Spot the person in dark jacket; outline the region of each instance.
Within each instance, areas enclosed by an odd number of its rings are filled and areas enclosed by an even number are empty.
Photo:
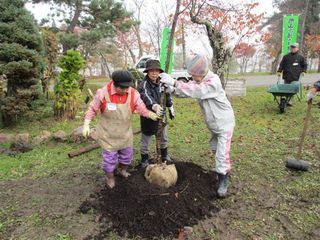
[[[298,81],[302,72],[302,74],[306,73],[307,69],[307,64],[304,57],[298,53],[299,49],[299,47],[298,43],[295,43],[290,45],[290,53],[286,54],[282,59],[279,66],[278,71],[278,75],[281,75],[281,72],[285,83],[288,84],[292,82],[293,81]]]
[[[279,66],[278,71],[278,76],[281,76],[281,72],[285,84],[289,84],[293,82],[294,81],[299,81],[301,73],[303,75],[306,73],[307,69],[307,64],[304,57],[298,53],[299,49],[299,45],[298,43],[294,43],[290,45],[290,53],[286,54],[282,59]],[[288,106],[289,106],[293,105],[289,101]]]
[[[143,72],[147,74],[144,79],[139,86],[138,90],[143,101],[148,109],[151,110],[160,115],[164,115],[164,109],[160,106],[161,88],[159,78],[160,73],[164,72],[160,66],[160,61],[151,59],[146,62],[146,68]],[[142,167],[148,166],[149,162],[149,148],[152,138],[157,132],[158,126],[158,122],[151,121],[147,118],[143,117],[140,117],[141,129],[141,140],[140,144],[141,152],[141,163]],[[161,150],[161,155],[162,161],[170,162],[171,160],[168,154],[167,145],[168,140],[167,133],[167,128],[165,124],[162,131],[160,146]],[[172,120],[174,117],[174,111],[172,102],[170,94],[166,92],[166,105],[169,109],[169,115]]]

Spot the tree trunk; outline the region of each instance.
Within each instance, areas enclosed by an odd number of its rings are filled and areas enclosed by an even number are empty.
[[[160,58],[161,50],[161,36],[160,25],[160,21],[158,18],[158,24],[159,28],[157,30],[157,50],[159,58]]]
[[[170,57],[172,50],[173,37],[175,32],[175,30],[177,23],[179,13],[180,3],[181,5],[181,0],[177,0],[177,2],[175,14],[174,16],[171,30],[168,43],[168,47],[166,57],[165,68],[165,72],[168,72],[169,69]]]
[[[186,46],[185,39],[184,26],[184,22],[182,22],[182,51],[183,61],[182,66],[183,64],[183,69],[184,69],[188,68],[186,66]]]
[[[154,51],[158,53],[158,48],[154,43],[152,36],[150,32],[148,32],[149,37],[151,44],[154,49]]]
[[[277,55],[274,60],[275,61],[272,61],[271,69],[271,73],[274,74],[277,72],[278,66],[280,62],[281,51],[282,50],[278,51]]]
[[[172,50],[173,37],[174,35],[177,22],[178,18],[181,1],[182,0],[177,0],[176,8],[174,16],[168,43],[168,45],[166,57],[165,67],[164,71],[168,73],[169,67],[170,57]],[[164,126],[163,125],[163,121],[161,118],[158,122],[158,127],[156,135],[156,148],[157,154],[156,161],[157,163],[161,163],[161,151],[160,147],[162,131]],[[166,104],[166,91],[164,87],[164,91],[161,93],[161,97],[160,104],[165,110]]]
[[[244,59],[244,73],[247,73],[247,68],[249,59],[246,57]]]
[[[308,65],[309,71],[311,71],[313,66],[313,59],[311,58],[309,58],[309,62]]]
[[[0,101],[3,97],[4,99],[4,78],[1,74],[0,76]]]
[[[77,26],[79,19],[80,16],[82,11],[82,1],[77,1],[75,8],[75,13],[70,23],[70,24],[67,29],[67,32],[71,33],[73,32],[75,27]]]
[[[88,66],[90,77],[94,76],[93,75],[92,67],[90,66]]]
[[[224,76],[226,72],[228,67],[227,64],[230,58],[231,58],[231,54],[229,50],[225,48],[224,44],[224,40],[221,32],[213,27],[209,21],[196,19],[198,18],[192,14],[192,11],[190,11],[190,15],[191,19],[192,22],[200,25],[204,25],[206,28],[209,41],[211,47],[213,52],[212,62],[212,66],[213,70],[220,78],[221,83],[224,89],[226,85],[224,78]]]
[[[74,30],[78,23],[80,15],[81,15],[82,9],[82,1],[77,1],[76,4],[75,9],[76,7],[75,12],[74,16],[73,16],[69,26],[68,25],[67,32],[69,33],[73,33]],[[70,48],[67,44],[63,44],[63,53],[66,53]]]
[[[100,66],[101,64],[101,76],[106,76],[106,71],[103,63],[101,62]]]
[[[4,123],[1,110],[0,111],[0,129],[4,127]]]
[[[11,80],[7,79],[7,96],[9,97],[14,96],[16,88],[15,90],[15,84],[13,82],[15,81],[9,81]]]
[[[244,64],[245,60],[244,62],[244,57],[242,57],[240,65],[240,74],[243,74],[244,72]]]
[[[110,80],[111,78],[111,72],[108,65],[107,61],[103,54],[99,52],[100,58],[101,56],[102,62],[103,62],[105,67],[106,67]]]
[[[127,45],[128,46],[126,46],[131,58],[133,62],[134,65],[136,62],[135,56],[131,48]]]
[[[256,66],[258,59],[258,57],[255,57],[252,65],[252,69],[251,72],[254,73],[255,71]]]
[[[0,75],[0,104],[2,100],[5,96],[4,91],[4,80],[3,76]],[[2,112],[0,107],[0,127],[1,129],[4,125],[2,117]]]
[[[259,60],[259,67],[258,71],[261,72],[262,71],[262,67],[263,61],[261,60]]]
[[[302,21],[301,30],[300,34],[301,34],[300,44],[300,48],[302,52],[304,51],[303,46],[304,42],[305,26],[306,19],[309,7],[309,4],[310,0],[306,0],[306,3],[305,8],[303,12],[303,17]]]
[[[139,51],[139,58],[141,58],[143,54],[143,49],[141,37],[140,32],[140,27],[141,26],[137,25],[135,27],[134,25],[135,32],[137,39]]]

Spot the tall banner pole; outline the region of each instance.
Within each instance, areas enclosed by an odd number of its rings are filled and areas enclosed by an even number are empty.
[[[170,29],[166,27],[163,30],[161,46],[161,54],[160,63],[161,67],[163,70],[165,69],[166,59],[168,45],[170,34]],[[170,74],[172,73],[172,69],[173,63],[172,65],[173,58],[173,54],[174,42],[173,40],[171,49],[172,49],[170,56],[169,63],[168,74]]]
[[[300,15],[284,15],[283,20],[283,27],[282,46],[282,54],[283,56],[287,54],[289,51],[290,45],[293,43],[297,43],[298,37],[299,16]],[[301,100],[302,98],[302,84],[300,80],[299,91],[299,96]]]
[[[298,35],[299,15],[284,15],[283,18],[283,26],[282,45],[282,56],[286,55],[289,51],[290,44],[295,43],[297,42],[298,36]]]

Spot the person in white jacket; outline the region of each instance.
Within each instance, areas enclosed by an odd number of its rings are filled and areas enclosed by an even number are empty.
[[[311,103],[313,99],[317,94],[320,90],[320,80],[319,80],[315,82],[313,86],[314,87],[311,87],[307,95],[307,102],[310,103]]]
[[[205,119],[206,124],[212,135],[210,142],[211,148],[215,155],[215,166],[218,177],[218,188],[217,192],[219,197],[226,197],[228,183],[228,179],[231,169],[230,151],[231,145],[231,141],[235,124],[234,112],[232,106],[227,98],[218,76],[209,70],[207,57],[200,55],[196,55],[189,63],[187,67],[189,73],[194,81],[184,82],[175,80],[169,75],[165,73],[160,73],[160,81],[168,87],[167,92],[175,92],[176,94],[197,99]]]

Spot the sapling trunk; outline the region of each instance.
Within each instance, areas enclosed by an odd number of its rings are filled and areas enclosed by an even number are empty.
[[[165,116],[164,114],[158,121],[158,127],[156,135],[156,154],[157,152],[156,159],[156,163],[160,163],[162,162],[161,157],[161,136],[164,126],[163,119]],[[161,93],[160,103],[161,107],[165,110],[166,104],[166,89],[165,87]]]

